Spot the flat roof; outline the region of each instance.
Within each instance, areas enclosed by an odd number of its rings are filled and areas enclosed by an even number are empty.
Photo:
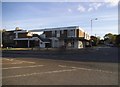
[[[61,30],[68,30],[75,29],[79,29],[83,31],[85,31],[83,29],[78,26],[71,26],[67,27],[64,27],[52,28],[39,29],[29,30],[31,32],[37,32],[48,31]]]

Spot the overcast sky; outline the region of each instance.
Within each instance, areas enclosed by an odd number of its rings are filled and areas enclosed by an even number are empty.
[[[117,34],[118,32],[118,5],[115,1],[115,3],[111,2],[112,3],[100,2],[3,2],[2,5],[2,27],[8,30],[15,29],[15,27],[19,27],[26,30],[37,29],[47,28],[56,27],[60,27],[75,26],[79,26],[89,33],[91,33],[90,20],[96,18],[98,18],[98,20],[93,20],[93,31],[92,31],[94,35],[101,36],[101,37],[105,35],[107,33],[112,33]]]

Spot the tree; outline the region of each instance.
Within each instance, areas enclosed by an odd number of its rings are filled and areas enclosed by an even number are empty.
[[[91,36],[91,40],[92,46],[97,46],[100,40],[100,37]]]
[[[116,37],[117,35],[110,33],[106,34],[105,34],[104,38],[105,44],[115,44]]]

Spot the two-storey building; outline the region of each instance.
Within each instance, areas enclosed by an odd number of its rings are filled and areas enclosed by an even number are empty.
[[[36,46],[42,48],[62,48],[60,47],[69,48],[76,48],[76,49],[85,47],[87,43],[88,45],[89,43],[90,37],[88,33],[86,33],[83,29],[78,26],[69,26],[71,27],[66,27],[52,28],[40,29],[28,30],[30,31],[19,29],[18,27],[13,31],[8,31],[5,33],[3,38],[5,39],[6,38],[11,38],[8,40],[12,40],[8,42],[10,42],[10,45],[12,42],[12,46],[15,47],[34,47]],[[39,34],[34,34],[34,32],[41,32],[42,30],[42,34],[38,35]]]
[[[39,48],[39,44],[40,40],[38,36],[39,35],[32,34],[34,33],[29,32],[26,30],[22,30],[20,31],[14,31],[15,35],[14,42],[15,42],[15,46],[18,47],[29,47],[27,48],[32,47],[38,46]]]
[[[2,41],[3,47],[17,47],[26,48],[38,46],[39,47],[40,40],[39,35],[31,33],[32,32],[29,32],[26,30],[19,29],[17,26],[15,30],[5,31],[2,33]]]
[[[65,27],[55,28],[50,28],[42,29],[43,33],[42,36],[45,36],[41,38],[48,39],[49,39],[49,42],[48,43],[44,43],[44,40],[43,43],[40,43],[40,47],[44,47],[42,46],[46,47],[57,48],[61,47],[72,48],[81,48],[85,47],[85,46],[88,42],[90,39],[90,38],[89,34],[84,31],[83,29],[78,26],[73,26],[69,27]],[[35,30],[38,31],[40,30]]]

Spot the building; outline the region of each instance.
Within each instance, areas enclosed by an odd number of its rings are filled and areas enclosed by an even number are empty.
[[[83,29],[78,26],[73,26],[69,27],[65,27],[55,28],[51,28],[36,30],[31,30],[31,32],[36,32],[34,31],[38,32],[43,31],[43,34],[40,35],[41,39],[48,40],[47,42],[43,41],[41,42],[39,46],[42,48],[50,47],[51,48],[58,48],[62,47],[69,48],[82,48],[86,46],[88,44],[89,44],[90,37],[88,33],[83,30]]]
[[[14,30],[8,31],[4,31],[2,34],[2,41],[3,47],[12,47],[25,48],[34,47],[38,46],[39,48],[39,44],[40,40],[38,36],[39,35],[33,34],[32,33],[27,31],[28,30],[23,30],[18,28],[18,27]]]
[[[31,34],[33,33],[26,31],[28,30],[22,30],[20,31],[14,31],[15,36],[14,40],[16,48],[17,47],[26,47],[24,48],[29,47],[27,48],[32,47],[39,47],[40,39],[38,35],[34,34]]]
[[[22,47],[27,48],[32,47],[49,48],[73,48],[77,49],[87,47],[85,46],[89,44],[90,37],[88,33],[83,30],[83,29],[78,26],[69,26],[71,27],[66,27],[52,28],[40,29],[28,30],[30,31],[19,29],[18,26],[15,30],[11,31],[5,31],[5,33],[3,35],[4,43],[4,47],[19,47],[24,48]],[[41,32],[43,33],[39,35],[34,33],[35,32]],[[6,44],[7,42],[7,46]]]

